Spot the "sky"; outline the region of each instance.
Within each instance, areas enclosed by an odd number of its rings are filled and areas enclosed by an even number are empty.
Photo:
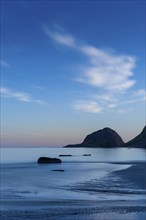
[[[102,128],[109,127],[117,131],[125,142],[131,139],[141,132],[145,124],[145,102],[146,98],[145,75],[145,4],[143,0],[82,1],[51,1],[1,0],[1,55],[0,59],[1,71],[1,84],[0,88],[1,98],[1,147],[33,147],[62,146],[75,143],[81,143],[86,135]]]

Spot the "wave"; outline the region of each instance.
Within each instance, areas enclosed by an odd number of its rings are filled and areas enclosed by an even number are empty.
[[[76,191],[80,191],[93,193],[97,192],[95,193],[104,193],[108,194],[109,193],[120,194],[124,194],[139,195],[145,195],[146,191],[146,190],[138,190],[132,189],[134,190],[128,189],[105,189],[95,188],[97,189],[93,188],[72,188],[70,189]]]

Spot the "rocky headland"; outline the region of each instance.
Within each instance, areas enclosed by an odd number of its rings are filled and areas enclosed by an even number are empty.
[[[133,147],[133,148],[137,147],[146,148],[146,126],[145,126],[141,133],[131,140],[129,142],[125,143],[125,147]]]
[[[103,129],[96,131],[86,136],[82,143],[78,144],[68,145],[64,147],[84,147],[99,148],[103,148],[120,147],[129,147],[146,148],[146,125],[143,130],[140,134],[130,141],[126,143],[124,143],[124,142],[118,133],[110,128],[107,127]]]

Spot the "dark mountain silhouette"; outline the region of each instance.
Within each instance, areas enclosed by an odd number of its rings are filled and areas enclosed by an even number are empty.
[[[105,128],[101,130],[99,130],[88,135],[87,136],[81,144],[70,145],[64,146],[67,147],[105,147],[117,147],[125,145],[122,139],[118,134],[117,132],[109,128]]]
[[[141,133],[129,142],[125,143],[124,142],[117,132],[109,128],[105,128],[94,132],[86,136],[86,137],[82,143],[78,144],[68,145],[64,147],[88,147],[101,148],[120,147],[127,147],[142,148],[146,148],[146,126],[145,126]]]
[[[141,133],[137,136],[125,144],[126,147],[135,147],[146,148],[146,126],[145,126]]]

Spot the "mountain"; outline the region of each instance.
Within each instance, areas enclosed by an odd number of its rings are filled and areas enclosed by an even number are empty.
[[[86,137],[82,143],[80,144],[70,145],[64,146],[67,147],[95,147],[93,148],[100,147],[106,148],[111,147],[119,147],[124,146],[124,142],[120,136],[119,136],[117,132],[109,128],[106,128],[99,130],[92,133],[86,136]]]
[[[135,147],[146,148],[146,126],[145,126],[141,133],[137,136],[125,144],[126,147]]]

